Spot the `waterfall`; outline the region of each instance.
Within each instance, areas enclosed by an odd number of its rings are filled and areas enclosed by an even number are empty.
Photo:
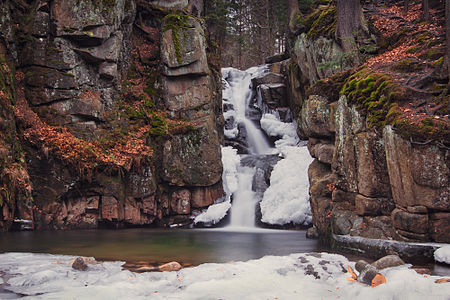
[[[232,68],[226,68],[222,70],[226,90],[224,93],[224,103],[229,103],[232,107],[234,119],[234,123],[228,125],[234,128],[228,128],[228,132],[232,133],[227,138],[235,138],[239,133],[238,126],[243,126],[245,130],[245,141],[248,147],[248,155],[262,155],[273,154],[275,150],[270,144],[265,134],[250,117],[249,112],[251,101],[254,95],[251,83],[251,79],[262,74],[267,70],[267,66],[257,66],[246,71],[242,71]],[[231,210],[231,216],[230,227],[243,227],[248,228],[255,227],[255,208],[258,201],[254,191],[252,191],[252,184],[255,168],[242,166],[238,168],[238,188],[233,195],[233,204]]]

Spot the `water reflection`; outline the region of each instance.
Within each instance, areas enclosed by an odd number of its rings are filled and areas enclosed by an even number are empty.
[[[195,265],[207,262],[224,262],[254,259],[269,255],[287,255],[291,253],[318,251],[317,241],[306,239],[304,231],[258,230],[247,232],[236,230],[192,230],[146,229],[127,229],[125,230],[96,230],[74,231],[38,232],[14,232],[0,233],[0,252],[8,252],[17,251],[92,256],[100,260],[146,261],[153,262],[165,262],[174,260]]]

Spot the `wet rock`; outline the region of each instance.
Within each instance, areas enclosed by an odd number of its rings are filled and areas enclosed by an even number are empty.
[[[310,239],[318,239],[319,237],[319,233],[316,227],[314,226],[309,228],[308,229],[306,232],[306,237]]]
[[[403,265],[406,263],[397,255],[390,255],[383,257],[376,261],[372,263],[373,266],[379,270],[387,268],[395,267],[398,266]]]
[[[255,88],[261,85],[274,84],[282,84],[284,81],[283,75],[271,72],[268,72],[252,79],[252,84],[254,88]]]
[[[159,270],[163,272],[165,272],[178,271],[182,269],[182,267],[180,263],[174,261],[162,265],[158,267]]]
[[[82,271],[86,271],[88,267],[88,265],[87,265],[82,257],[79,257],[75,259],[75,260],[72,264],[72,268],[76,270]]]
[[[263,84],[259,85],[260,92],[263,103],[267,105],[271,109],[275,109],[278,107],[283,107],[287,106],[287,100],[286,96],[287,90],[285,85],[281,83],[275,84]]]

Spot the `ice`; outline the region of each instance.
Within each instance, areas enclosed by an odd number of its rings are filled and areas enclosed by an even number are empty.
[[[220,220],[224,218],[231,207],[231,203],[230,200],[226,200],[226,201],[209,206],[207,210],[204,212],[200,214],[195,218],[194,223],[208,223],[217,224]]]
[[[297,136],[296,129],[296,124],[292,123],[287,123],[283,122],[277,118],[278,117],[272,114],[264,114],[261,119],[261,126],[264,131],[270,136],[277,136],[282,137],[285,135],[293,136]]]
[[[306,225],[311,223],[312,219],[311,211],[309,201],[309,183],[307,171],[312,159],[306,147],[287,147],[282,148],[282,155],[285,157],[277,163],[274,168],[270,178],[270,186],[266,191],[260,204],[262,215],[262,221],[266,223],[283,225],[292,222],[296,224],[302,224]]]
[[[226,197],[225,196],[225,201],[211,205],[208,209],[200,214],[194,219],[194,223],[200,223],[198,222],[216,224],[223,218],[224,218],[231,207],[231,196],[238,188],[238,168],[240,164],[240,158],[238,154],[237,155],[237,150],[229,146],[227,147],[222,147],[222,157],[223,171],[222,175],[223,185]]]
[[[405,266],[382,270],[387,280],[386,284],[373,288],[360,283],[346,281],[349,274],[344,272],[348,265],[355,266],[341,255],[324,253],[294,254],[287,256],[267,256],[257,260],[219,264],[203,264],[196,267],[183,269],[177,272],[149,273],[136,274],[121,268],[122,262],[102,262],[97,265],[89,265],[88,271],[78,271],[71,268],[70,261],[76,257],[58,255],[21,253],[0,254],[0,271],[5,273],[7,281],[6,289],[16,293],[25,295],[24,299],[185,299],[317,299],[447,299],[450,294],[450,284],[435,284],[436,276],[422,276]]]
[[[436,261],[448,264],[450,264],[450,245],[448,245],[437,249],[434,253],[434,257]]]

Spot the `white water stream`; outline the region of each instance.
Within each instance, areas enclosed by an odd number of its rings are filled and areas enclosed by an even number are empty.
[[[267,66],[258,66],[245,71],[229,68],[223,70],[227,75],[226,81],[229,87],[227,93],[228,100],[233,104],[233,109],[235,112],[235,120],[236,126],[243,123],[246,133],[246,139],[249,154],[261,155],[273,154],[275,150],[269,143],[264,133],[252,120],[248,118],[247,109],[253,96],[251,84],[251,79],[263,73],[267,70]],[[238,189],[233,195],[233,204],[231,210],[230,228],[250,229],[255,227],[255,209],[257,202],[255,194],[252,190],[252,180],[256,169],[242,166],[238,168]]]

